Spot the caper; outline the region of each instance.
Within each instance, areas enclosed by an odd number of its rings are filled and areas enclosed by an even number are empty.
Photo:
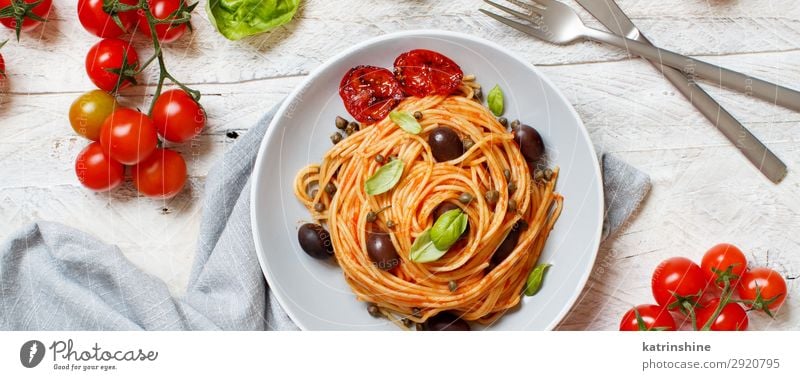
[[[416,318],[421,318],[422,312],[421,314],[421,309],[420,309],[416,307],[412,308],[412,316]]]
[[[518,120],[513,120],[510,124],[511,128],[514,129],[518,128],[520,124],[520,121]]]
[[[410,328],[412,325],[413,327],[414,322],[407,318],[403,318],[402,321],[403,325],[408,328]]]
[[[511,172],[510,169],[504,169],[503,172],[504,177],[506,181],[509,181],[511,176]]]
[[[450,280],[448,284],[449,288],[449,289],[451,292],[455,292],[457,290],[458,286],[457,282],[453,280]]]
[[[348,123],[348,121],[342,117],[341,116],[337,116],[335,120],[335,125],[337,129],[343,130],[347,127]]]
[[[377,220],[377,213],[371,211],[369,212],[368,212],[366,217],[366,221],[371,223]]]
[[[468,150],[472,148],[470,147],[473,147],[475,143],[474,142],[471,138],[467,137],[468,138],[464,138],[462,142],[464,150]]]
[[[343,136],[338,132],[336,132],[330,136],[330,138],[333,144],[337,144],[342,141]]]
[[[517,186],[515,182],[513,181],[511,181],[508,185],[508,189],[509,193],[513,193],[517,190]]]
[[[318,189],[313,189],[310,193],[310,197],[312,198],[316,198],[316,197],[318,193]]]
[[[381,316],[382,316],[380,309],[377,305],[373,303],[369,303],[367,309],[368,313],[373,317],[377,318]]]
[[[395,227],[395,222],[391,221],[393,220],[388,220],[386,223],[387,228],[392,229]]]
[[[517,203],[515,200],[511,199],[508,202],[508,211],[511,212],[516,212],[517,208]]]
[[[379,154],[375,156],[375,161],[380,164],[381,164],[385,162],[385,157],[383,155]]]
[[[479,87],[474,90],[474,97],[477,99],[481,100],[483,97],[482,88]]]
[[[544,176],[545,180],[549,181],[551,180],[554,173],[553,172],[551,169],[548,168],[544,170]]]
[[[350,125],[349,125],[344,129],[345,133],[349,136],[356,132],[356,130]]]
[[[496,204],[499,199],[499,192],[495,190],[490,190],[485,193],[485,198],[487,202],[491,205],[492,205]]]
[[[337,188],[336,187],[333,183],[329,182],[325,187],[325,191],[330,195],[332,195],[336,192]]]
[[[508,121],[506,117],[502,117],[498,118],[498,122],[503,126],[506,127],[508,127]]]
[[[534,180],[539,181],[541,181],[542,180],[544,176],[544,172],[540,169],[536,169],[534,172]]]
[[[353,130],[354,131],[359,131],[360,129],[360,125],[359,123],[355,121],[351,121],[348,125],[349,128],[350,126]]]
[[[416,120],[420,120],[424,117],[423,116],[422,112],[418,111],[415,111],[413,115]]]
[[[323,203],[319,202],[318,202],[314,204],[314,207],[315,211],[320,212],[324,211],[325,210],[325,206]]]
[[[473,195],[469,193],[465,192],[461,194],[458,199],[461,204],[467,205],[472,201],[473,197]]]

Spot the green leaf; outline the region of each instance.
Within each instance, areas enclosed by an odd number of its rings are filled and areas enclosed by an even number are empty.
[[[547,263],[542,264],[538,264],[531,272],[528,277],[526,285],[525,296],[532,296],[536,294],[541,288],[544,276],[547,270],[552,264]]]
[[[460,209],[453,209],[442,214],[436,221],[431,229],[430,235],[433,242],[437,249],[446,251],[459,239],[466,229],[468,225],[468,216]]]
[[[503,93],[499,86],[500,85],[496,85],[489,93],[487,99],[488,106],[492,113],[496,116],[501,116],[504,112],[504,98]]]
[[[300,0],[207,0],[206,9],[210,21],[222,35],[231,40],[238,40],[248,36],[259,34],[289,22],[293,17],[299,7]]]
[[[411,251],[409,257],[411,261],[419,263],[426,263],[435,261],[442,257],[446,252],[446,250],[438,250],[431,239],[431,234],[430,236],[431,229],[428,229],[415,240],[411,248]]]
[[[409,133],[414,134],[419,134],[422,130],[421,126],[413,115],[407,112],[399,111],[392,111],[389,115],[390,119],[402,129]]]
[[[365,192],[370,195],[378,195],[386,192],[392,189],[399,181],[402,175],[404,168],[404,162],[396,158],[378,169],[365,183]]]

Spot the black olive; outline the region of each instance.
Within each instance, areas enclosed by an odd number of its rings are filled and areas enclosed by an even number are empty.
[[[445,127],[436,127],[431,133],[428,138],[428,142],[431,147],[434,158],[438,161],[441,162],[452,160],[461,156],[464,152],[464,148],[463,143],[456,132],[449,128]]]
[[[471,331],[470,325],[467,322],[448,312],[442,312],[428,319],[424,324],[424,330],[429,331]]]
[[[434,223],[445,213],[452,210],[457,209],[464,210],[452,203],[448,202],[443,202],[434,209],[433,215],[433,219]],[[462,235],[462,236],[468,236],[469,230],[469,224]]]
[[[545,154],[545,147],[541,135],[533,128],[522,123],[518,128],[514,129],[513,133],[514,139],[526,161],[531,162],[537,161]]]
[[[321,226],[317,224],[308,223],[301,226],[298,232],[298,238],[301,248],[310,256],[317,259],[326,259],[330,257],[334,254],[334,250],[329,233]]]
[[[393,269],[400,263],[400,259],[394,246],[392,243],[390,235],[385,233],[374,232],[367,235],[367,251],[370,258],[379,269],[387,271]]]
[[[520,220],[514,224],[511,230],[503,241],[498,247],[491,258],[491,263],[494,267],[499,264],[509,256],[516,246],[519,240],[521,233],[528,228],[527,222]]]

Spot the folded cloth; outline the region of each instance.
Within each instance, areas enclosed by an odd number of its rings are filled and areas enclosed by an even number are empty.
[[[183,298],[173,298],[163,281],[143,272],[127,260],[117,247],[106,244],[92,236],[64,225],[50,222],[36,222],[13,234],[0,248],[0,330],[290,330],[297,329],[269,291],[257,260],[250,224],[249,180],[260,144],[277,107],[274,107],[230,148],[208,174],[197,252],[186,294]],[[619,228],[636,209],[651,187],[647,175],[606,153],[603,158],[603,167],[607,208],[604,238]]]

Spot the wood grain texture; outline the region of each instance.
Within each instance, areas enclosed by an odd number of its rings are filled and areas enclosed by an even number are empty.
[[[294,22],[269,33],[234,43],[224,39],[209,25],[201,6],[195,14],[195,32],[167,48],[168,65],[175,76],[203,92],[203,104],[209,115],[208,127],[196,141],[176,148],[188,157],[190,181],[188,189],[170,201],[155,201],[138,196],[129,184],[108,194],[95,194],[80,187],[71,165],[86,142],[72,132],[65,113],[74,97],[93,88],[82,69],[85,53],[97,39],[84,31],[77,21],[74,0],[55,0],[53,21],[3,48],[10,80],[0,96],[0,206],[0,238],[31,221],[45,219],[76,226],[120,247],[126,256],[144,270],[165,280],[174,294],[183,294],[193,259],[204,180],[210,166],[233,141],[226,132],[245,133],[264,111],[284,97],[304,76],[332,56],[354,44],[385,33],[416,28],[436,28],[464,32],[495,40],[540,67],[566,95],[583,119],[598,150],[613,152],[652,175],[654,189],[638,215],[621,233],[603,244],[591,277],[578,303],[561,325],[562,329],[616,329],[619,318],[630,305],[653,302],[649,287],[650,273],[660,260],[679,254],[698,259],[713,244],[726,240],[740,245],[754,262],[775,267],[790,278],[790,299],[776,320],[753,316],[752,329],[800,329],[800,305],[795,278],[800,275],[800,175],[800,115],[738,94],[706,86],[715,97],[788,163],[791,172],[781,185],[772,185],[750,166],[734,147],[649,65],[621,51],[591,43],[561,47],[539,42],[506,28],[476,12],[482,1],[381,0],[366,2],[354,0],[307,0]],[[800,81],[800,9],[793,0],[706,1],[702,0],[619,0],[620,5],[656,44],[795,88]],[[122,102],[130,106],[146,106],[156,73],[148,71],[137,87],[125,91]],[[142,57],[148,56],[147,41],[139,36],[132,38]],[[13,32],[0,29],[0,39],[11,38]],[[600,25],[581,10],[582,17],[593,25]]]

